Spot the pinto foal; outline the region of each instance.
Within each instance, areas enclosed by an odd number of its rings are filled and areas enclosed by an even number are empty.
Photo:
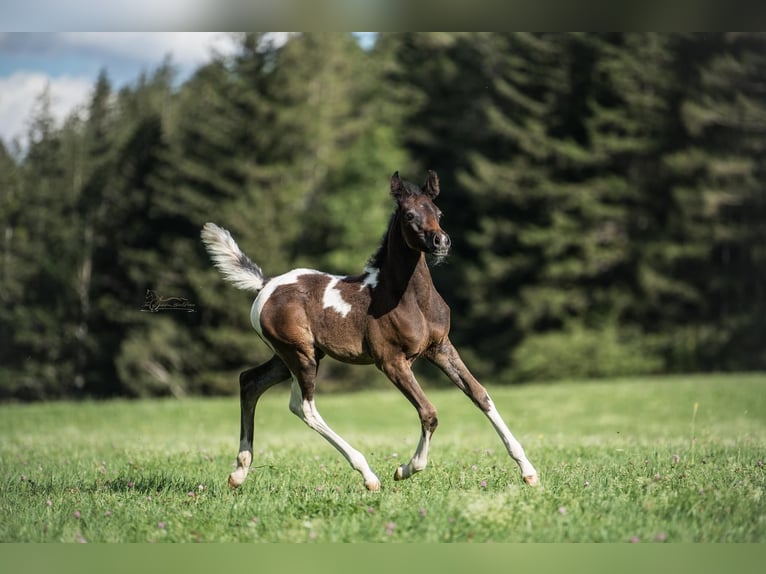
[[[407,478],[426,467],[430,439],[437,426],[437,410],[426,397],[411,370],[412,363],[421,355],[437,366],[485,413],[520,469],[522,477],[530,485],[538,484],[538,474],[502,419],[484,387],[471,375],[448,338],[451,311],[434,287],[424,253],[440,259],[447,256],[452,241],[439,225],[441,213],[433,202],[440,190],[436,172],[430,171],[422,188],[400,179],[397,171],[391,178],[391,193],[397,204],[381,245],[360,276],[336,276],[309,269],[297,269],[270,279],[239,248],[227,230],[206,222],[200,235],[216,267],[233,286],[258,293],[250,313],[251,324],[275,355],[267,362],[240,374],[241,430],[237,468],[228,478],[229,485],[236,488],[244,482],[253,459],[253,432],[255,407],[260,396],[271,386],[292,379],[289,409],[340,451],[354,469],[361,473],[367,490],[380,490],[380,481],[363,456],[326,424],[313,401],[318,363],[326,355],[347,363],[376,365],[417,409],[422,428],[419,444],[411,460],[395,469],[395,481]]]

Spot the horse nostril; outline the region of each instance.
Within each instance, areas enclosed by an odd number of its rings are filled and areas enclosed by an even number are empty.
[[[435,233],[432,237],[432,244],[434,249],[447,249],[451,246],[451,241],[449,237],[446,233],[441,232],[439,233]]]

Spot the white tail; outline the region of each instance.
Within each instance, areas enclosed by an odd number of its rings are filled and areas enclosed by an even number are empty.
[[[258,292],[263,288],[266,278],[261,269],[248,258],[241,250],[228,231],[208,221],[203,227],[201,233],[202,240],[214,264],[221,272],[225,279],[239,289]]]

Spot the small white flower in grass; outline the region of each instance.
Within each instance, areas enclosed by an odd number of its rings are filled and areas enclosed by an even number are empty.
[[[162,521],[160,521],[159,523],[158,521],[157,527],[164,530],[166,527],[166,523]]]
[[[53,504],[51,499],[47,499],[46,502],[46,504],[49,508]]]
[[[75,510],[73,514],[73,515],[75,519],[79,519],[81,518],[81,514],[79,510]]]
[[[561,505],[558,509],[558,513],[561,515],[566,515],[567,511],[566,507],[562,506]]]

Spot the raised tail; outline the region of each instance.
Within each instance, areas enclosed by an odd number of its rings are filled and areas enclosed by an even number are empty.
[[[228,231],[209,221],[203,227],[201,233],[202,240],[214,264],[221,272],[225,279],[239,289],[257,292],[262,289],[267,279],[260,267],[251,261],[241,250]]]

